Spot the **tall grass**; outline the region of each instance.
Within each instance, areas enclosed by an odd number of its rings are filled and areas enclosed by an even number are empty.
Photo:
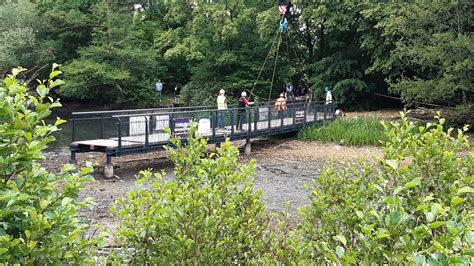
[[[331,122],[325,122],[321,124],[312,126],[305,128],[299,132],[298,137],[301,140],[329,142],[335,142],[341,144],[357,146],[368,145],[380,145],[380,141],[385,139],[384,130],[380,120],[376,118],[365,117],[363,118],[341,118]]]

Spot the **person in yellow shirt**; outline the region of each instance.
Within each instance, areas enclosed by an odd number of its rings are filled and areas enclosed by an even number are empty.
[[[218,119],[218,120],[217,124],[218,128],[225,128],[225,122],[227,106],[227,100],[225,95],[225,91],[222,89],[221,89],[217,98]]]

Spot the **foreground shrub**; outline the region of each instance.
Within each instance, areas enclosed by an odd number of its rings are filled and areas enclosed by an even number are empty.
[[[349,264],[382,264],[397,265],[401,264],[436,265],[458,264],[463,265],[473,264],[474,222],[473,199],[474,153],[469,151],[469,142],[460,129],[456,137],[452,137],[453,129],[444,130],[444,120],[439,118],[437,123],[419,127],[409,122],[402,114],[402,123],[384,124],[387,139],[383,147],[383,158],[375,166],[361,162],[344,165],[336,164],[329,164],[310,188],[311,204],[301,210],[302,222],[294,237],[303,248],[292,250],[292,255],[300,261],[314,261],[320,264],[326,263]]]
[[[58,130],[57,126],[65,121],[59,120],[53,125],[45,124],[44,119],[52,113],[49,109],[60,106],[59,102],[53,100],[47,97],[49,90],[63,83],[54,77],[62,73],[55,66],[49,80],[46,84],[40,84],[36,90],[37,96],[32,95],[15,77],[23,70],[16,69],[0,83],[0,264],[42,265],[92,262],[95,246],[100,240],[89,241],[84,238],[84,234],[89,226],[78,218],[77,214],[80,208],[86,207],[89,203],[78,200],[78,194],[86,181],[92,179],[88,174],[92,167],[83,168],[79,173],[74,173],[73,165],[65,165],[59,174],[51,174],[41,167],[40,162],[43,158],[42,153],[54,139],[52,133]]]
[[[324,122],[319,125],[310,126],[300,131],[298,138],[302,140],[311,141],[334,142],[347,145],[361,146],[364,145],[380,145],[381,141],[385,140],[384,129],[378,118],[341,118],[331,122]]]
[[[261,199],[261,191],[254,191],[252,178],[254,166],[253,162],[248,165],[242,165],[237,162],[238,150],[227,141],[217,148],[217,153],[205,157],[206,141],[200,137],[192,138],[196,130],[195,125],[189,134],[186,145],[183,145],[181,139],[171,140],[176,149],[170,149],[170,159],[175,165],[174,173],[176,179],[164,181],[161,174],[152,174],[148,171],[141,172],[136,183],[135,190],[129,192],[126,199],[119,200],[113,210],[120,220],[116,242],[122,246],[130,253],[126,260],[132,264],[188,264],[207,265],[241,263],[257,258],[263,247],[263,234],[265,227],[264,205]]]

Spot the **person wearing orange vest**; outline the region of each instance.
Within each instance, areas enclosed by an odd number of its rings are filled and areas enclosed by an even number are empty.
[[[280,96],[276,101],[274,107],[274,109],[278,111],[278,117],[281,118],[283,117],[284,113],[287,109],[286,101],[287,103],[287,101],[285,97],[284,98],[284,94],[280,94]]]

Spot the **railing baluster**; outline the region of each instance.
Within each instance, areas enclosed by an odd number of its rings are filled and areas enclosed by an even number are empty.
[[[213,111],[215,112],[211,112],[212,130],[212,143],[215,143],[216,141],[216,128],[218,125],[219,119],[223,119],[222,118],[218,116],[220,115],[219,111]]]
[[[246,109],[247,113],[247,122],[246,120],[248,128],[247,131],[247,138],[250,138],[251,132],[251,110],[253,109]]]
[[[75,142],[76,138],[76,121],[74,117],[72,120],[71,118],[72,122],[72,142]]]
[[[145,151],[148,147],[149,143],[149,121],[146,115],[145,118]]]
[[[234,135],[234,119],[235,121],[234,114],[234,110],[230,110],[230,116],[231,132],[231,140],[233,139]]]
[[[268,129],[270,132],[271,128],[272,112],[271,108],[273,107],[270,104],[268,107],[268,116],[267,114],[268,122]]]
[[[119,153],[121,152],[122,148],[122,123],[120,119],[118,119],[118,149]]]
[[[101,130],[100,135],[101,137],[99,138],[103,139],[104,137],[104,118],[105,117],[101,116]]]
[[[259,113],[258,107],[254,107],[254,134],[258,131],[258,127]]]

